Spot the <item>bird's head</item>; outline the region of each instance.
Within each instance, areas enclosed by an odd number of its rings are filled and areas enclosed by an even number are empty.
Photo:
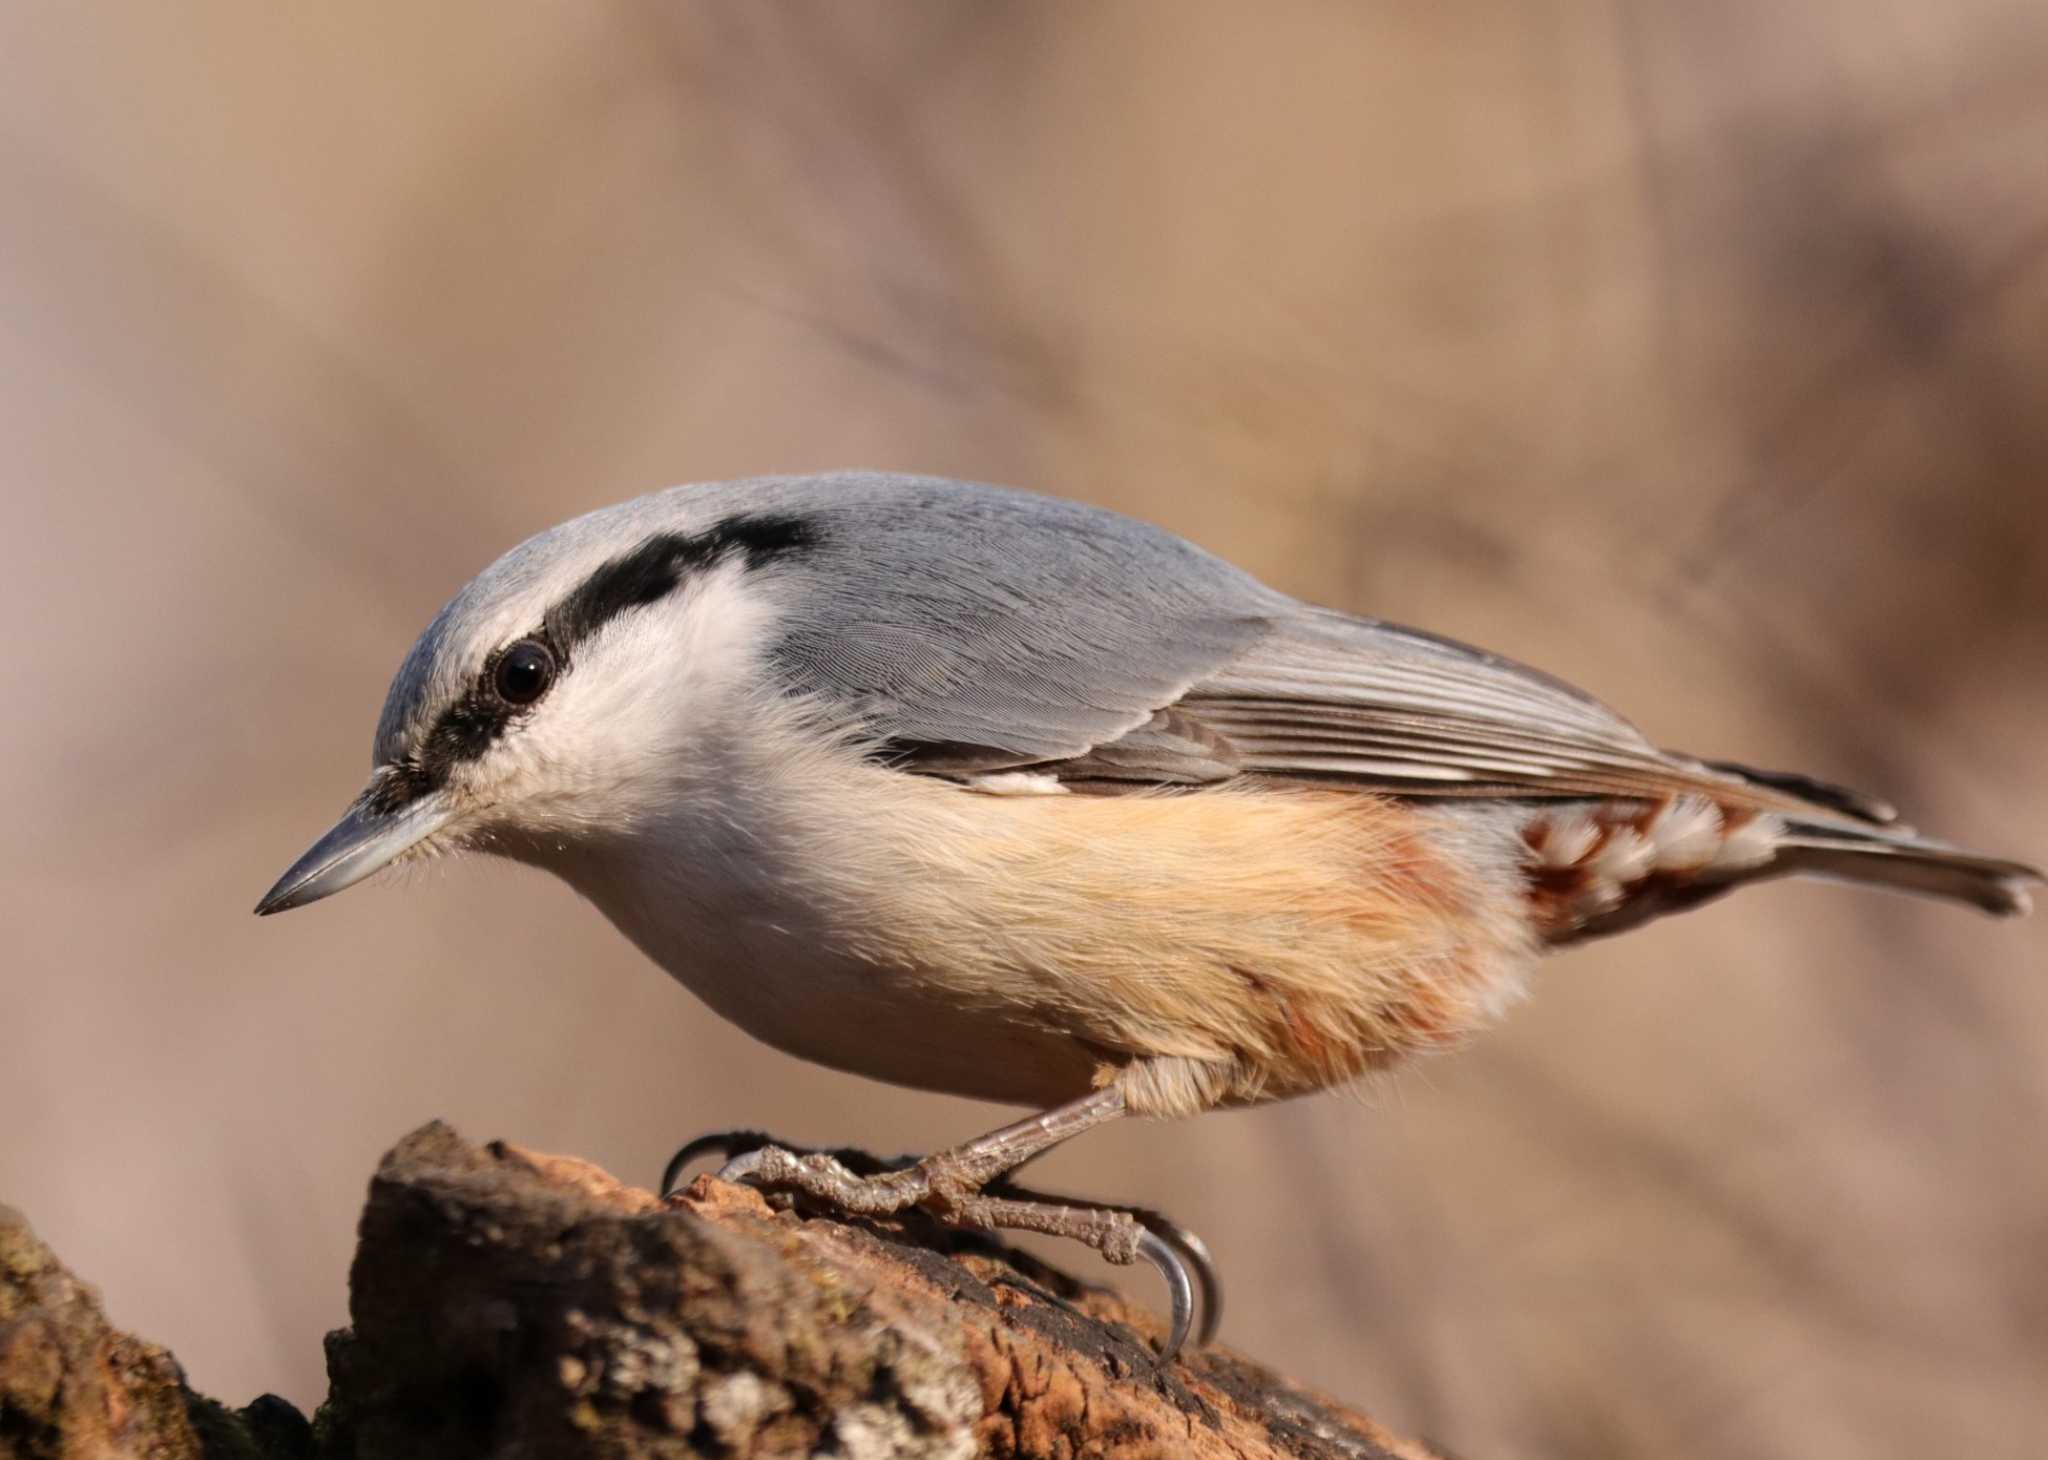
[[[715,774],[718,749],[746,731],[736,720],[758,706],[778,569],[809,554],[817,525],[800,514],[736,511],[714,498],[678,491],[592,514],[535,537],[498,560],[458,593],[422,634],[392,682],[378,726],[370,780],[338,823],[284,874],[256,907],[259,915],[291,909],[342,890],[400,859],[448,849],[480,849],[532,860],[595,838],[625,835]]]

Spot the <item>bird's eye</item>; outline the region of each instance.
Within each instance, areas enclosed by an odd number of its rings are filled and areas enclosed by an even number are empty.
[[[545,694],[554,680],[557,668],[554,655],[546,645],[534,640],[522,640],[509,647],[498,659],[493,674],[493,685],[496,692],[505,702],[517,706],[532,704]]]

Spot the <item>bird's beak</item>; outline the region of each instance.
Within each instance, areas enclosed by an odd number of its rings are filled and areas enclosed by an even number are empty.
[[[367,795],[357,801],[340,820],[286,871],[254,909],[259,916],[289,910],[337,893],[372,875],[445,825],[454,815],[444,796],[436,791],[392,812],[370,810]]]

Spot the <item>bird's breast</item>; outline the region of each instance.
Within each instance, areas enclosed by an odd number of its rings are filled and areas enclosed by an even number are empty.
[[[586,857],[556,868],[649,957],[720,1015],[765,1043],[797,1057],[885,1082],[1007,1103],[1044,1107],[1086,1092],[1100,1059],[1066,1032],[1042,1020],[1018,1019],[986,1000],[962,1001],[953,983],[912,960],[887,956],[888,935],[850,925],[860,916],[844,902],[846,890],[793,879],[780,859],[764,864],[757,853],[723,849],[690,855]]]
[[[1129,796],[993,795],[839,755],[784,755],[740,794],[749,816],[710,815],[623,848],[607,863],[564,872],[653,958],[723,1015],[767,1042],[801,1057],[897,1083],[1035,1105],[1071,1098],[1124,1068],[1158,1061],[1201,1070],[1202,1103],[1273,1098],[1336,1085],[1413,1052],[1449,1046],[1496,1015],[1517,993],[1533,953],[1522,890],[1405,805],[1355,791],[1236,787]]]

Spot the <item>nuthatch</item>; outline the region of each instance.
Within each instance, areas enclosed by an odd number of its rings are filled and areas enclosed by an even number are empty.
[[[726,1172],[856,1214],[923,1208],[954,1224],[1077,1237],[1116,1262],[1150,1256],[1175,1284],[1173,1351],[1189,1323],[1183,1238],[1129,1210],[1037,1199],[1006,1176],[1058,1142],[1121,1114],[1165,1117],[1306,1095],[1459,1041],[1519,998],[1538,955],[1784,873],[1842,877],[2021,914],[2036,870],[1916,836],[1881,802],[1812,779],[1663,751],[1584,692],[1506,659],[1429,634],[1301,604],[1165,531],[1086,505],[948,480],[852,472],[676,488],[580,517],[521,544],[462,589],[423,633],[388,691],[368,784],[340,822],[279,880],[256,910],[270,914],[330,895],[401,859],[449,849],[485,850],[554,871],[714,1009],[772,1046],[845,1071],[1045,1112],[914,1164],[860,1175],[832,1156],[759,1145]]]

